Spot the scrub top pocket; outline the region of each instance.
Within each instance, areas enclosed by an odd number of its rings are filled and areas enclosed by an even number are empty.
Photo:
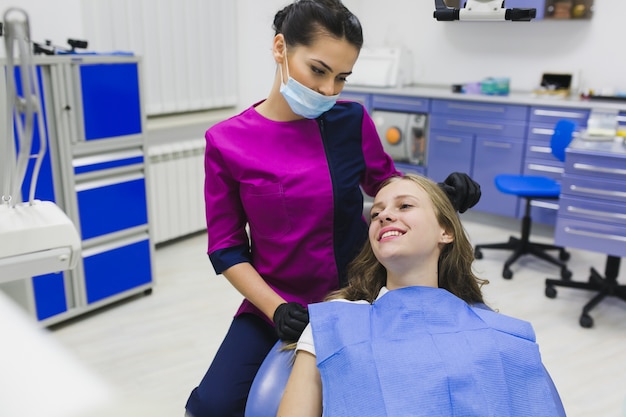
[[[285,195],[283,187],[281,183],[275,183],[262,185],[246,184],[241,184],[241,197],[251,230],[251,233],[258,237],[271,240],[280,238],[286,235],[291,229],[291,223],[288,215]]]

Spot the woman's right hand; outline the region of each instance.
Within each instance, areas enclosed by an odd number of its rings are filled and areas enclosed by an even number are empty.
[[[309,322],[309,317],[308,310],[297,302],[281,303],[276,309],[273,316],[273,321],[275,325],[276,331],[280,339],[286,342],[296,342]]]

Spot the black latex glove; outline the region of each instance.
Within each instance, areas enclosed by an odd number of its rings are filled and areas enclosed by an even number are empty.
[[[468,209],[474,206],[479,201],[481,194],[480,185],[474,181],[465,173],[453,172],[447,177],[443,183],[437,183],[445,192],[455,208],[458,212],[463,213]]]
[[[278,335],[281,340],[288,342],[296,342],[309,322],[309,314],[307,309],[297,302],[286,303],[280,304],[274,313],[273,320]]]

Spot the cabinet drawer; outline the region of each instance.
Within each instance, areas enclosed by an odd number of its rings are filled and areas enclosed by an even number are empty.
[[[604,253],[615,256],[626,257],[626,227],[608,223],[600,223],[596,221],[586,221],[559,216],[555,233],[555,244],[567,247],[573,247],[596,252]]]
[[[451,115],[475,118],[480,118],[504,120],[525,121],[527,120],[528,107],[519,105],[511,105],[466,101],[444,100],[432,100],[432,113]]]
[[[559,207],[559,199],[536,199],[531,201],[531,217],[533,222],[554,226],[556,223]],[[523,213],[525,208],[524,205],[524,201],[520,198],[519,214]]]
[[[552,150],[549,143],[529,139],[529,140],[526,146],[526,159],[546,160],[551,161],[556,159],[552,154]]]
[[[143,235],[136,238],[117,242],[107,245],[102,245],[84,250],[83,255],[84,261],[86,298],[88,303],[92,303],[151,282],[150,242],[147,235]]]
[[[576,218],[583,220],[588,220],[600,222],[604,222],[618,224],[626,227],[626,205],[618,203],[609,202],[600,200],[584,199],[580,199],[566,195],[562,195],[560,201],[560,215],[565,217]]]
[[[566,153],[566,163],[568,173],[578,175],[598,178],[602,180],[614,180],[622,183],[621,191],[626,191],[626,168],[623,157],[613,156],[606,154],[600,156],[589,153],[570,152],[569,149]]]
[[[452,172],[456,171],[466,173],[471,176],[474,144],[474,136],[469,134],[451,134],[447,132],[431,131],[429,140],[428,151],[428,162],[427,173],[430,178],[437,181],[442,181]]]
[[[554,126],[556,122],[562,119],[565,119],[573,121],[577,123],[579,127],[586,126],[590,111],[587,109],[565,108],[555,107],[545,107],[541,106],[539,107],[533,106],[530,110],[530,123],[535,122],[546,123]]]
[[[493,118],[489,119],[474,119],[457,116],[451,117],[439,115],[435,115],[430,117],[429,121],[431,128],[436,129],[453,131],[458,132],[465,132],[475,134],[481,134],[493,136],[498,136],[510,138],[524,138],[526,135],[526,123],[519,121],[498,121]]]
[[[535,175],[549,177],[558,181],[562,180],[564,169],[563,163],[555,159],[550,160],[546,159],[533,159],[527,158],[525,161],[523,173],[525,175]]]
[[[568,174],[564,175],[562,182],[562,193],[577,197],[593,200],[602,199],[616,202],[626,204],[626,182],[622,182],[606,179],[592,179],[569,175],[569,170]]]
[[[96,155],[87,156],[74,158],[72,162],[74,167],[74,171],[76,175],[102,170],[122,167],[144,163],[144,157],[142,149],[136,149],[134,150],[129,150],[114,152],[100,153]]]
[[[430,99],[414,97],[387,95],[374,95],[372,101],[372,107],[374,110],[378,109],[382,110],[399,111],[413,113],[428,113],[430,110]]]
[[[473,173],[473,179],[481,185],[482,197],[474,209],[485,212],[512,217],[517,215],[518,198],[516,196],[503,194],[496,188],[494,180],[497,175],[504,174],[520,175],[522,164],[523,144],[521,140],[513,141],[507,141],[494,137],[487,137],[481,136],[476,139]]]
[[[556,119],[554,124],[546,123],[531,123],[529,126],[528,134],[527,138],[530,140],[534,140],[543,142],[549,145],[553,134],[554,134],[554,128],[557,121]],[[580,126],[577,126],[577,130],[574,132],[573,137],[575,138],[579,136]]]
[[[94,180],[78,184],[76,187],[81,233],[84,240],[133,227],[147,224],[147,208],[145,179],[143,173],[136,173]]]

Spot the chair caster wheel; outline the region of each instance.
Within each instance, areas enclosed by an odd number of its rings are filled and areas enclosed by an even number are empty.
[[[546,286],[545,293],[546,297],[551,298],[556,298],[557,294],[557,290],[552,286]]]
[[[561,273],[561,278],[566,281],[570,281],[572,276],[572,272],[566,268],[562,268]]]
[[[587,314],[585,313],[583,313],[580,318],[579,320],[579,324],[584,328],[589,328],[593,327],[593,318]]]
[[[512,272],[509,268],[504,268],[502,274],[503,278],[507,279],[511,279],[513,277],[513,273]]]
[[[561,250],[559,253],[559,259],[562,261],[568,261],[570,258],[570,253],[564,250]]]
[[[475,259],[482,259],[483,257],[483,255],[480,249],[476,248],[474,251],[474,255]]]

